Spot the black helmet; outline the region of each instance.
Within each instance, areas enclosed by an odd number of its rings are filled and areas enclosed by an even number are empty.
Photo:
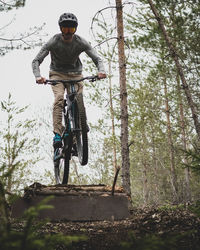
[[[76,16],[74,14],[70,13],[65,13],[61,15],[58,22],[59,24],[59,26],[66,26],[77,27],[78,25],[78,20]]]

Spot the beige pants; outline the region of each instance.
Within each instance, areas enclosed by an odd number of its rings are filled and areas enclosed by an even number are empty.
[[[52,85],[52,89],[54,94],[53,114],[53,132],[61,135],[63,131],[62,118],[62,114],[64,102],[64,94],[66,89],[68,94],[70,93],[70,85],[68,84],[58,83],[57,85],[53,86]],[[49,78],[52,80],[77,80],[83,77],[82,76],[82,75],[69,74],[65,74],[53,71],[51,71],[49,75]],[[75,85],[75,88],[78,93],[82,93],[83,89],[83,84],[80,82]]]

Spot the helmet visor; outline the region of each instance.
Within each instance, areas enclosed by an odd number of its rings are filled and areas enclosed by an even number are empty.
[[[68,34],[66,33],[74,34],[76,31],[76,27],[61,27],[61,29],[62,33]]]

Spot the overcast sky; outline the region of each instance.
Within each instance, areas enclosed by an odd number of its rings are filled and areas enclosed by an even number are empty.
[[[45,29],[42,31],[49,34],[42,39],[46,41],[55,34],[59,32],[58,22],[59,16],[65,12],[72,12],[77,16],[79,23],[77,34],[78,34],[88,40],[94,46],[96,44],[92,37],[90,29],[92,19],[97,11],[109,5],[110,0],[70,0],[72,1],[64,0],[27,0],[25,7],[5,13],[6,12],[1,12],[0,19],[0,37],[7,38],[11,38],[15,34],[22,33],[29,30],[29,27],[40,26],[44,23],[46,23]],[[41,47],[37,47],[30,50],[14,50],[8,53],[4,56],[0,58],[0,101],[7,99],[9,92],[11,93],[18,106],[30,105],[33,111],[53,104],[53,94],[50,86],[40,85],[36,85],[34,76],[32,72],[31,63]],[[50,61],[50,57],[48,56],[40,67],[42,75],[48,78],[48,74]],[[88,120],[91,121],[98,117],[98,112],[94,105],[87,108],[87,112]],[[52,170],[52,164],[47,163],[41,162],[42,169],[46,166]],[[4,29],[1,28],[10,23],[14,17],[16,21]],[[0,121],[3,119],[3,114],[1,113]],[[101,84],[106,84],[103,80]],[[0,46],[2,46],[1,41],[0,42]]]
[[[79,23],[77,33],[85,38],[95,45],[95,42],[91,36],[90,27],[92,19],[97,11],[107,6],[109,2],[108,0],[74,0],[70,1],[64,0],[27,0],[24,8],[5,13],[1,13],[0,19],[1,27],[9,23],[14,16],[16,20],[8,27],[0,32],[0,37],[2,36],[2,32],[5,31],[4,38],[8,38],[12,37],[12,32],[16,33],[20,32],[27,31],[29,27],[39,26],[46,22],[46,24],[44,31],[49,35],[42,39],[45,41],[55,34],[59,32],[58,19],[61,14],[65,12],[72,12],[78,17]],[[0,100],[7,98],[9,91],[17,102],[18,103],[24,105],[28,104],[41,106],[47,103],[51,104],[53,101],[53,95],[50,86],[41,86],[35,84],[34,77],[32,73],[31,62],[41,48],[37,47],[28,51],[18,50],[12,51],[0,58],[1,85]],[[49,62],[49,55],[41,66],[41,73],[48,78]]]

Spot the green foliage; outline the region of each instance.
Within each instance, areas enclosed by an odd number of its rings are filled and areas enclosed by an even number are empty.
[[[10,217],[10,209],[17,196],[9,192],[17,192],[16,188],[20,185],[23,185],[23,175],[28,173],[25,168],[32,166],[38,161],[37,157],[33,160],[35,149],[38,151],[35,147],[38,143],[38,139],[35,139],[33,132],[35,124],[35,120],[23,119],[18,119],[18,116],[23,115],[27,107],[20,109],[12,99],[10,93],[8,99],[9,100],[1,102],[1,108],[6,114],[6,123],[4,128],[1,133],[1,147],[0,170],[0,243],[1,249],[8,250],[23,250],[30,249],[37,250],[48,249],[52,250],[59,246],[69,246],[73,243],[86,238],[82,236],[65,236],[59,233],[52,235],[45,230],[45,227],[47,220],[42,221],[38,219],[39,213],[43,210],[54,208],[46,203],[54,197],[47,197],[34,207],[31,207],[25,211],[23,218],[15,222]],[[27,155],[30,155],[31,159],[27,159]],[[17,226],[18,224],[22,225],[22,221],[25,225],[21,226]],[[29,137],[31,133],[33,138]],[[24,177],[28,180],[27,176]]]
[[[11,93],[9,95],[7,101],[1,101],[1,107],[2,115],[5,119],[4,118],[4,123],[1,124],[0,139],[0,149],[1,153],[0,158],[0,175],[3,179],[3,184],[5,185],[5,189],[9,192],[17,191],[20,187],[21,189],[28,183],[30,176],[30,171],[34,169],[33,167],[41,158],[37,155],[38,149],[38,145],[39,139],[34,136],[36,125],[35,120],[24,118],[25,113],[26,113],[28,108],[27,106],[22,108],[17,106],[17,105],[12,99]],[[32,172],[32,178],[33,176],[33,170]]]
[[[133,232],[129,232],[129,241],[121,243],[121,250],[133,250],[131,249],[138,250],[171,250],[182,249],[186,249],[191,246],[190,242],[186,239],[192,236],[193,232],[179,233],[172,233],[165,235],[160,236],[155,234],[151,234],[141,237],[136,237],[136,236]],[[198,248],[194,247],[193,249],[200,249]]]
[[[200,200],[197,201],[193,204],[189,205],[188,208],[191,212],[195,214],[199,217],[200,217]]]
[[[199,176],[200,176],[200,149],[199,147],[195,147],[195,148],[185,151],[184,152],[187,159],[188,164],[184,164],[184,167],[188,167],[190,169]]]
[[[25,5],[26,0],[11,0],[13,1],[3,0],[5,1],[1,1],[0,4],[0,12],[3,11],[9,11],[16,8],[16,9],[22,7],[26,6]]]
[[[165,204],[167,205],[160,206],[158,207],[158,211],[173,211],[185,209],[185,208],[184,204],[175,205],[169,204]]]
[[[66,246],[70,247],[73,243],[82,240],[86,240],[86,237],[82,236],[66,236],[60,233],[52,235],[45,230],[45,226],[48,220],[38,220],[39,213],[43,210],[50,209],[54,208],[46,203],[54,197],[47,197],[34,207],[30,207],[30,208],[26,210],[23,217],[24,225],[17,229],[16,230],[17,225],[21,220],[17,221],[12,227],[8,217],[4,220],[4,224],[1,224],[0,231],[0,245],[2,249],[7,250],[24,250],[28,249],[33,250],[54,250],[60,246]],[[0,202],[4,198],[0,195]],[[2,216],[2,208],[0,212]]]
[[[184,173],[182,170],[182,163],[185,158],[185,154],[178,149],[183,147],[183,142],[182,131],[180,127],[180,107],[182,104],[184,115],[184,121],[187,147],[191,146],[190,141],[194,135],[190,115],[185,97],[182,94],[182,89],[177,87],[178,81],[176,72],[162,33],[147,1],[139,1],[143,3],[138,5],[134,14],[127,15],[126,19],[127,23],[126,28],[130,35],[129,43],[133,54],[137,55],[137,61],[131,60],[129,63],[130,70],[129,75],[131,84],[134,81],[134,86],[130,84],[129,94],[130,130],[130,135],[133,142],[130,152],[132,177],[133,195],[137,195],[139,201],[141,201],[138,196],[143,194],[146,184],[146,193],[148,202],[168,202],[172,199],[170,188],[171,183],[170,176],[170,168],[171,160],[169,156],[169,144],[167,136],[167,124],[165,112],[169,112],[171,124],[171,130],[175,159],[176,171],[178,175],[178,180],[180,195],[184,197],[185,193],[181,194],[185,184]],[[179,56],[182,61],[182,65],[185,69],[185,75],[192,90],[198,107],[199,107],[199,91],[196,86],[199,85],[199,80],[198,63],[191,63],[196,55],[193,50],[199,51],[199,45],[196,44],[199,34],[199,15],[196,11],[199,7],[198,3],[194,1],[188,2],[176,1],[176,5],[173,1],[153,1],[172,41],[178,52]],[[167,82],[168,93],[165,97],[163,88],[164,78]],[[167,111],[165,106],[166,98],[168,99],[169,110]],[[198,189],[197,182],[193,185]],[[191,18],[196,20],[191,22]]]
[[[145,201],[152,204],[164,204],[173,201],[173,196],[171,186],[171,168],[170,147],[168,134],[169,126],[167,118],[167,112],[170,117],[170,130],[173,146],[175,171],[178,177],[178,189],[180,200],[184,200],[186,196],[186,175],[181,166],[185,159],[185,155],[180,149],[184,148],[182,122],[184,123],[184,128],[186,147],[190,148],[192,139],[195,135],[194,126],[191,121],[191,116],[186,99],[182,92],[182,88],[178,86],[177,71],[157,21],[149,6],[148,1],[143,1],[136,1],[133,12],[124,6],[124,19],[126,52],[127,81],[129,120],[131,185],[134,200],[138,205]],[[89,99],[96,102],[103,112],[102,118],[92,127],[101,134],[101,140],[104,144],[101,156],[99,153],[94,167],[105,165],[106,169],[111,163],[112,153],[107,153],[107,146],[112,148],[113,136],[108,135],[111,122],[111,114],[108,109],[112,99],[115,123],[116,141],[119,142],[120,115],[119,102],[119,88],[116,76],[117,57],[116,50],[116,28],[111,15],[107,17],[104,11],[100,11],[93,21],[92,30],[94,37],[98,44],[97,49],[104,59],[109,70],[109,76],[112,83],[111,90],[112,94],[110,100],[108,94],[109,84],[89,86],[91,90]],[[197,1],[174,1],[153,1],[176,49],[185,72],[184,72],[200,113],[199,92],[199,68],[198,64],[199,58],[199,5]],[[191,189],[198,191],[197,182],[191,174]],[[118,159],[120,163],[119,145],[117,143]],[[167,95],[164,91],[164,82],[166,80]],[[100,152],[100,143],[97,142],[98,152]],[[181,106],[185,117],[181,117]],[[168,102],[169,110],[166,109],[166,101]],[[105,171],[105,176],[110,174]]]

